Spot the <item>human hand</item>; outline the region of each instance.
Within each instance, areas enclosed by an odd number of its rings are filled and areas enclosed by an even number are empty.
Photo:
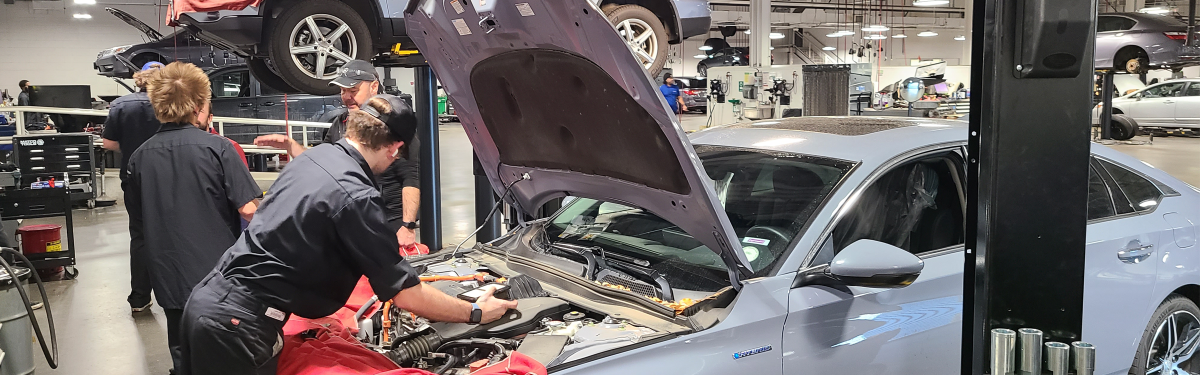
[[[406,227],[402,227],[396,233],[400,248],[407,248],[411,246],[416,243],[415,234],[415,230]]]
[[[267,134],[256,138],[253,143],[257,146],[270,147],[287,150],[290,146],[291,138],[283,134]]]
[[[476,303],[482,311],[481,319],[480,323],[489,323],[500,318],[510,309],[515,309],[518,302],[496,298],[493,295],[496,289],[495,287],[487,287],[483,295],[476,299]]]

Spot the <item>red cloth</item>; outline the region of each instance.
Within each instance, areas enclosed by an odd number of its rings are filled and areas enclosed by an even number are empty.
[[[174,20],[178,18],[179,14],[187,12],[201,12],[225,10],[239,10],[244,9],[248,6],[259,6],[262,0],[175,0],[172,2],[173,8],[167,15],[166,25],[171,26],[176,26]]]

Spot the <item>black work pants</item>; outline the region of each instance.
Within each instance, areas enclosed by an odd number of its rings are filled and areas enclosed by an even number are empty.
[[[127,299],[131,307],[140,308],[150,303],[152,288],[150,277],[148,254],[146,253],[143,230],[143,222],[140,211],[140,198],[130,193],[132,181],[123,178],[121,185],[124,195],[125,205],[129,219],[130,249],[131,291]]]
[[[244,286],[235,280],[225,279],[218,271],[210,274],[194,289],[184,310],[181,327],[182,339],[182,365],[175,370],[181,375],[248,375],[275,374],[279,353],[282,348],[282,328],[289,315],[271,308],[256,297]],[[271,310],[280,314],[272,317]]]
[[[168,344],[172,362],[173,368],[177,369],[181,368],[182,351],[181,332],[183,309],[164,309],[167,321],[167,328]]]

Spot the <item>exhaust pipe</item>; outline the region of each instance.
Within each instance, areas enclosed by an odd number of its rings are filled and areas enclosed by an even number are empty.
[[[992,329],[991,352],[991,375],[1007,375],[1014,372],[1016,338],[1016,334],[1013,330],[1001,328]]]
[[[1039,330],[1030,328],[1023,328],[1018,330],[1018,336],[1020,356],[1019,371],[1030,374],[1042,375],[1042,359],[1043,333]]]
[[[1076,375],[1094,375],[1095,357],[1095,348],[1092,344],[1084,342],[1074,342],[1072,345],[1074,367]]]
[[[1045,344],[1046,350],[1046,361],[1047,369],[1054,375],[1068,375],[1070,360],[1069,345],[1058,342],[1049,342]]]

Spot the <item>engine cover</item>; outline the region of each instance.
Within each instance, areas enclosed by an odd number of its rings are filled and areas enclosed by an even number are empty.
[[[548,317],[560,317],[564,313],[569,312],[571,308],[566,301],[556,298],[546,297],[520,299],[517,308],[508,312],[498,320],[487,324],[478,325],[465,323],[431,323],[430,326],[436,333],[447,341],[465,338],[510,338],[524,334],[537,328],[541,320]]]

